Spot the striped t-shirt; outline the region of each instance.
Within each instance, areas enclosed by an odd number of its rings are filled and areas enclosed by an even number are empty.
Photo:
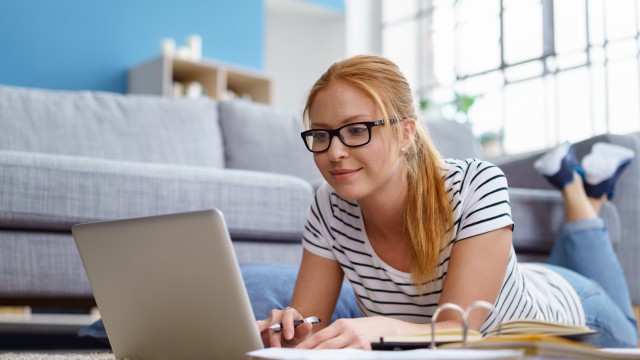
[[[439,265],[431,286],[421,294],[411,280],[410,273],[400,271],[387,264],[378,257],[368,240],[358,202],[342,200],[328,184],[320,186],[308,213],[303,242],[305,249],[319,256],[336,260],[353,286],[362,312],[367,316],[381,315],[416,323],[428,323],[438,304],[447,272],[450,254],[455,242],[504,227],[512,224],[506,177],[499,168],[487,162],[474,159],[460,160],[444,160],[442,171],[445,187],[451,199],[455,223],[451,239],[439,255]],[[507,269],[500,293],[494,307],[481,329],[483,331],[508,319],[534,319],[584,325],[585,321],[582,306],[576,292],[566,280],[552,270],[542,265],[528,264],[519,264],[512,246]]]

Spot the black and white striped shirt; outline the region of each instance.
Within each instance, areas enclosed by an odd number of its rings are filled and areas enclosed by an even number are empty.
[[[317,255],[338,261],[346,276],[353,286],[362,312],[367,316],[382,315],[416,323],[428,323],[438,304],[447,272],[450,254],[455,242],[507,226],[512,225],[506,178],[500,169],[490,163],[474,159],[460,160],[444,160],[442,171],[446,189],[451,199],[455,222],[452,237],[440,255],[440,260],[433,284],[420,294],[411,280],[411,273],[402,272],[388,265],[378,257],[368,240],[359,206],[356,202],[342,200],[329,185],[324,184],[318,191],[308,213],[303,242],[305,249]],[[509,319],[523,318],[544,320],[584,325],[585,321],[582,307],[576,292],[566,280],[552,270],[542,265],[519,264],[512,246],[508,267],[499,296],[481,331]]]

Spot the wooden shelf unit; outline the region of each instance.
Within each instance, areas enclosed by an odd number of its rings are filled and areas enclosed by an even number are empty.
[[[217,100],[224,99],[229,90],[241,96],[246,95],[250,97],[252,101],[267,104],[272,104],[272,79],[267,75],[256,71],[209,60],[194,61],[163,57],[158,57],[129,69],[128,77],[128,93],[149,94],[172,97],[174,81],[185,83],[196,81],[201,83],[207,96]]]

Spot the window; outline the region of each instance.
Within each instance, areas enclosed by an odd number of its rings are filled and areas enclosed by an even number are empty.
[[[492,134],[500,138],[503,153],[518,153],[555,145],[565,140],[578,141],[600,133],[628,133],[640,130],[640,0],[402,0],[382,0],[382,54],[396,62],[404,72],[414,90],[417,101],[427,99],[430,105],[423,115],[426,119],[439,117],[471,122],[475,133],[480,137]],[[457,93],[476,99],[468,114],[457,112],[453,104]]]

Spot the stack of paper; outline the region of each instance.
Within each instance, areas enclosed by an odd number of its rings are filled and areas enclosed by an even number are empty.
[[[354,360],[461,360],[490,359],[504,360],[521,359],[524,353],[519,350],[460,350],[456,349],[438,350],[431,350],[427,349],[400,351],[370,351],[351,349],[329,350],[309,350],[285,348],[270,348],[249,352],[250,359],[261,360]]]

